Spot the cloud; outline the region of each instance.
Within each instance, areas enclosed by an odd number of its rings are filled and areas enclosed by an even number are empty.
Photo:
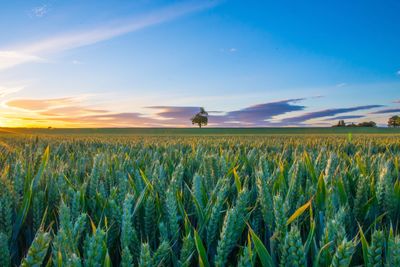
[[[220,51],[220,52],[225,53],[234,53],[238,51],[238,49],[233,47],[226,49],[225,48],[221,48]]]
[[[280,121],[283,124],[295,125],[302,124],[307,121],[313,119],[317,119],[325,117],[334,116],[338,114],[347,113],[356,111],[372,109],[376,108],[383,107],[382,105],[367,105],[363,106],[359,106],[347,108],[340,108],[328,109],[312,112],[306,113],[298,116],[286,118]]]
[[[38,111],[51,109],[63,107],[72,105],[77,103],[78,100],[74,98],[58,98],[54,99],[16,99],[6,102],[7,107],[12,107],[22,109],[33,111]]]
[[[145,108],[160,110],[156,113],[156,117],[157,117],[164,120],[168,120],[181,121],[179,122],[185,121],[189,122],[190,118],[200,110],[200,107],[192,107],[172,106],[150,106]]]
[[[255,127],[260,126],[267,126],[271,124],[268,120],[275,116],[284,114],[295,111],[300,111],[305,109],[305,106],[295,104],[295,103],[305,99],[290,99],[286,100],[271,102],[255,105],[237,110],[226,112],[222,115],[215,115],[210,112],[209,121],[210,125],[217,126],[250,126]],[[155,106],[147,108],[155,109],[159,109],[160,111],[156,113],[156,117],[163,120],[167,120],[173,123],[185,123],[190,126],[190,117],[199,111],[199,107],[187,107],[165,106]]]
[[[235,111],[228,112],[224,117],[225,120],[232,121],[236,121],[258,125],[265,125],[267,120],[272,119],[272,117],[285,114],[289,112],[305,110],[305,106],[293,104],[305,99],[289,99],[275,102],[272,102],[255,105],[242,109]]]
[[[347,86],[347,83],[340,83],[336,85],[336,87],[341,88]]]
[[[111,110],[94,108],[88,106],[84,101],[85,96],[79,97],[69,97],[49,99],[14,99],[6,102],[5,106],[11,108],[18,108],[19,112],[12,112],[12,110],[7,114],[3,114],[4,118],[12,120],[14,124],[19,122],[23,126],[35,126],[73,127],[162,127],[167,126],[171,127],[184,126],[189,119],[187,117],[184,124],[182,125],[183,117],[176,118],[172,121],[167,122],[161,118],[152,118],[145,114],[134,112],[117,113]],[[167,116],[167,112],[161,116]],[[170,114],[174,116],[178,114]]]
[[[392,108],[388,109],[385,109],[370,113],[373,114],[383,114],[398,113],[400,112],[400,108]]]
[[[15,86],[0,86],[0,98],[2,98],[11,94],[21,91],[24,87],[22,86],[17,86],[13,85]]]
[[[143,16],[130,19],[111,22],[103,26],[88,30],[64,34],[39,41],[28,45],[24,45],[10,49],[0,50],[0,70],[9,68],[21,64],[29,62],[37,61],[44,55],[61,52],[67,50],[90,45],[143,29],[148,27],[166,22],[191,13],[213,7],[219,2],[217,1],[200,1],[173,5],[148,14]]]
[[[143,117],[143,115],[139,113],[112,113],[106,110],[106,113],[94,114],[88,114],[86,109],[78,109],[81,107],[70,107],[74,109],[74,114],[71,114],[63,116],[47,116],[34,114],[5,116],[5,117],[14,121],[21,121],[24,126],[38,126],[73,127],[136,127],[165,126],[162,122],[158,123],[154,120]]]
[[[85,110],[81,110],[80,115],[74,116],[53,117],[45,118],[50,122],[61,122],[68,125],[79,125],[79,127],[85,126],[108,127],[140,127],[152,125],[157,125],[153,119],[146,118],[140,113],[112,113],[108,111],[106,113],[96,114],[86,114]]]
[[[363,115],[346,115],[344,116],[338,116],[324,119],[324,121],[343,120],[352,119],[357,119],[366,117]]]
[[[22,125],[34,126],[73,127],[184,127],[191,126],[190,118],[201,109],[197,106],[152,106],[144,107],[150,112],[117,112],[107,109],[98,108],[88,104],[84,96],[79,97],[69,97],[50,99],[16,99],[10,100],[5,103],[5,107],[18,108],[18,112],[14,112],[6,117],[15,121],[20,120]],[[256,127],[297,125],[301,126],[310,125],[306,122],[312,119],[328,117],[332,117],[323,119],[317,123],[312,122],[311,125],[324,126],[328,125],[330,121],[342,119],[356,119],[364,117],[363,115],[346,115],[333,117],[338,114],[381,107],[381,105],[370,105],[346,108],[330,109],[319,111],[306,113],[298,116],[286,118],[278,122],[275,121],[274,117],[294,112],[304,111],[306,107],[297,103],[304,100],[303,98],[297,98],[264,103],[226,112],[209,112],[209,125],[217,127]]]
[[[65,107],[50,108],[44,111],[39,112],[40,115],[46,116],[59,117],[78,116],[84,114],[90,115],[105,114],[110,113],[110,111],[102,109],[95,109],[79,106],[63,106]]]
[[[39,6],[32,8],[31,13],[31,15],[35,17],[39,17],[39,18],[44,16],[48,13],[49,9],[47,5],[44,4],[44,5]]]
[[[81,61],[77,60],[73,60],[71,63],[74,65],[80,65],[85,64]]]
[[[46,61],[42,58],[31,54],[26,53],[22,51],[0,51],[0,70],[1,70],[13,67],[24,63],[33,62],[41,62]]]

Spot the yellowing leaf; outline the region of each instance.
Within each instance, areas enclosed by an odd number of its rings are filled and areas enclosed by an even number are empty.
[[[236,169],[238,168],[236,167],[233,169],[233,173],[235,181],[236,187],[238,192],[241,192],[242,187],[239,175],[238,176]]]
[[[94,235],[96,231],[96,227],[94,223],[90,217],[90,222],[92,230],[92,232]]]
[[[312,200],[311,198],[308,202],[296,210],[290,217],[287,221],[287,225],[289,225],[291,223],[304,213],[305,210],[311,206]]]

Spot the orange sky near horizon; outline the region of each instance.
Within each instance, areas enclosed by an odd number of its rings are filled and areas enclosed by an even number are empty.
[[[97,107],[92,104],[87,104],[85,98],[75,97],[63,97],[65,98],[43,99],[12,99],[3,102],[0,108],[1,112],[0,127],[49,128],[100,128],[119,127],[123,128],[128,127],[191,127],[190,114],[183,118],[169,118],[164,114],[167,109],[160,108],[148,109],[143,109],[148,113],[134,112],[117,112],[101,107]],[[269,121],[276,123],[292,116],[300,115],[304,112],[300,111],[287,114],[275,116]],[[310,125],[318,127],[319,126],[329,127],[331,125],[317,119],[309,120]],[[376,115],[370,118],[383,125],[387,122],[387,115]],[[211,119],[209,122],[210,127],[220,126]],[[246,124],[238,124],[237,127],[246,127]]]

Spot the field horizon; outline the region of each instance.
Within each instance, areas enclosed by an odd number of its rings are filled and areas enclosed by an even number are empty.
[[[100,128],[34,128],[17,127],[17,128],[0,127],[0,134],[8,133],[9,134],[62,134],[92,134],[139,135],[289,135],[326,134],[330,135],[335,134],[388,134],[400,134],[400,128],[368,127],[254,127],[250,128],[245,127],[231,128],[216,127],[198,128],[162,128],[156,127],[148,128],[140,127],[118,128],[110,128],[106,127]]]

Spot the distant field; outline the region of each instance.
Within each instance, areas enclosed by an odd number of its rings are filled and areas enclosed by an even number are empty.
[[[400,134],[400,128],[397,129],[393,128],[201,128],[203,129],[195,128],[79,128],[52,129],[34,128],[0,128],[0,133],[35,134],[69,134],[74,135],[78,134],[91,135],[109,134],[124,135],[279,135],[318,134],[346,134],[350,133],[355,134]]]

